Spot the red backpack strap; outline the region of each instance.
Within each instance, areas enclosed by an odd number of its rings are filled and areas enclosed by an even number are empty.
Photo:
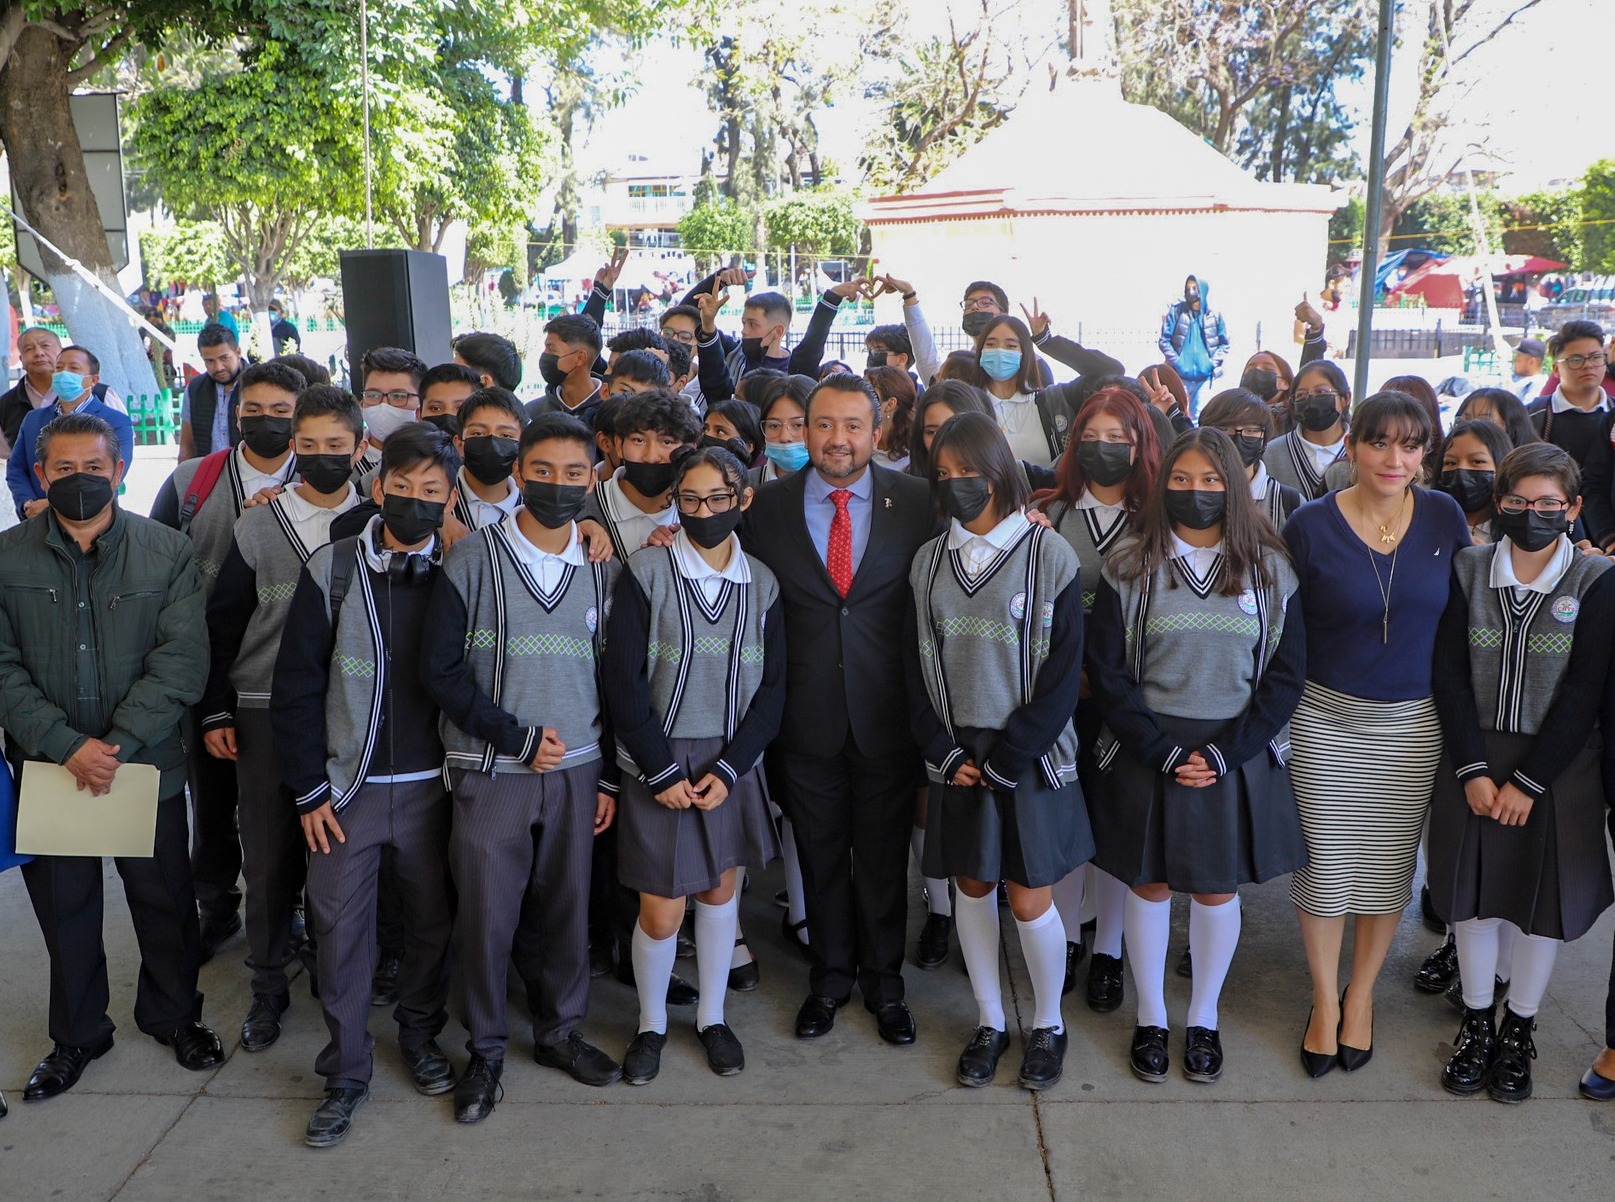
[[[193,475],[182,505],[179,517],[179,528],[181,532],[186,532],[199,509],[211,494],[222,474],[232,449],[226,448],[209,454],[202,459]]]

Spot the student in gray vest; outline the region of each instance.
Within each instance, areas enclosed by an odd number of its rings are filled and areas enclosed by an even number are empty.
[[[1316,499],[1329,490],[1324,478],[1330,467],[1345,460],[1346,415],[1350,412],[1350,388],[1342,369],[1328,360],[1307,364],[1297,375],[1289,400],[1295,427],[1269,442],[1262,460],[1272,479],[1297,491],[1308,501]]]
[[[950,520],[947,531],[920,547],[909,574],[914,606],[904,650],[911,686],[914,737],[924,753],[930,786],[923,866],[925,876],[956,878],[955,922],[978,1007],[978,1024],[958,1062],[957,1078],[965,1086],[988,1086],[1009,1043],[1001,991],[997,882],[1005,880],[1033,990],[1036,1013],[1018,1079],[1029,1090],[1049,1089],[1061,1079],[1068,1038],[1060,1015],[1068,936],[1051,888],[1090,858],[1095,848],[1077,775],[1077,736],[1072,722],[1080,693],[1083,629],[1078,556],[1062,538],[1024,515],[1030,492],[1004,433],[988,415],[964,412],[941,426],[930,450],[933,492]]]
[[[1435,908],[1453,923],[1464,1009],[1456,1047],[1440,1077],[1445,1090],[1464,1097],[1483,1091],[1499,1102],[1521,1102],[1531,1097],[1535,1023],[1560,946],[1583,935],[1615,898],[1604,836],[1606,809],[1600,774],[1601,743],[1593,737],[1610,663],[1615,617],[1615,574],[1607,557],[1579,554],[1566,533],[1581,510],[1581,473],[1569,453],[1542,441],[1512,450],[1497,467],[1493,544],[1458,551],[1451,595],[1437,635],[1435,693],[1446,748],[1430,811],[1429,875]],[[1493,982],[1501,974],[1511,983],[1499,1024]],[[1511,972],[1500,964],[1500,935],[1505,928],[1512,935]]]
[[[542,413],[523,432],[514,474],[523,491],[524,510],[457,542],[446,556],[427,622],[435,634],[423,650],[423,684],[443,711],[442,734],[455,805],[448,853],[459,900],[454,952],[462,975],[471,1059],[453,1095],[456,1121],[477,1123],[491,1114],[500,1095],[506,1043],[506,977],[513,950],[532,1005],[535,1059],[592,1086],[608,1085],[622,1076],[618,1063],[583,1039],[580,1029],[588,1001],[588,907],[593,839],[613,822],[618,777],[602,695],[599,661],[618,563],[588,564],[576,535],[576,520],[593,485],[590,429],[568,414]]]
[[[1307,854],[1285,764],[1287,726],[1304,684],[1305,634],[1285,545],[1251,498],[1243,463],[1231,440],[1220,429],[1202,428],[1179,436],[1166,452],[1156,487],[1125,541],[1108,558],[1093,608],[1088,679],[1106,720],[1094,755],[1102,777],[1092,809],[1098,865],[1132,887],[1125,900],[1124,927],[1138,1010],[1129,1059],[1134,1075],[1147,1082],[1165,1081],[1170,1066],[1164,980],[1172,892],[1191,892],[1189,935],[1194,970],[1182,1069],[1188,1081],[1215,1082],[1223,1070],[1217,1002],[1241,932],[1238,886],[1270,880],[1305,864]]]
[[[1273,478],[1263,460],[1272,430],[1272,414],[1268,405],[1255,393],[1243,388],[1233,388],[1219,392],[1200,410],[1199,423],[1200,427],[1220,429],[1233,441],[1250,484],[1250,492],[1260,511],[1266,515],[1276,530],[1281,530],[1291,514],[1305,501],[1298,490]]]
[[[273,740],[311,858],[307,875],[309,918],[318,945],[320,998],[330,1038],[314,1065],[326,1082],[325,1097],[306,1125],[305,1142],[311,1147],[330,1147],[347,1136],[354,1112],[369,1097],[374,1041],[369,1032],[384,851],[389,856],[405,938],[395,1011],[400,1050],[418,1093],[435,1096],[454,1088],[453,1071],[436,1038],[445,1026],[453,907],[447,860],[450,808],[442,778],[444,758],[437,708],[422,686],[420,669],[431,585],[441,558],[441,525],[454,496],[459,457],[450,439],[425,425],[410,425],[389,436],[372,494],[382,509],[361,534],[322,546],[301,570],[274,669]]]
[[[640,1007],[638,1030],[624,1057],[623,1075],[630,1084],[645,1084],[657,1075],[667,1032],[666,996],[687,896],[694,896],[694,932],[700,997],[695,1026],[712,1071],[726,1077],[744,1069],[743,1047],[724,1019],[724,1001],[739,922],[737,879],[744,866],[759,869],[779,855],[761,765],[763,751],[778,733],[784,708],[784,621],[776,579],[766,566],[742,552],[736,531],[753,495],[741,463],[726,450],[709,448],[683,454],[671,485],[681,525],[671,544],[635,552],[617,585],[604,665],[623,778],[618,859],[620,881],[640,895],[631,948]]]
[[[672,501],[671,484],[675,469],[671,455],[682,447],[694,447],[701,435],[701,422],[686,401],[665,391],[642,393],[624,402],[615,415],[612,434],[621,465],[612,476],[603,480],[585,504],[581,515],[606,527],[619,560],[625,561],[635,552],[645,546],[648,536],[657,527],[677,524],[678,517]]]
[[[458,499],[453,513],[469,531],[506,520],[521,508],[521,489],[511,478],[521,431],[529,419],[527,411],[513,393],[500,388],[487,388],[472,394],[460,407],[456,440],[464,461],[459,477]]]
[[[241,1032],[243,1051],[262,1052],[280,1037],[282,1016],[290,1003],[286,967],[292,956],[292,916],[304,883],[306,854],[272,737],[271,710],[274,667],[287,614],[305,563],[329,538],[332,521],[359,501],[349,477],[361,445],[363,423],[357,402],[344,389],[317,384],[299,394],[292,420],[292,439],[302,482],[263,504],[243,511],[208,601],[210,671],[202,705],[204,742],[209,753],[236,766],[253,999]]]

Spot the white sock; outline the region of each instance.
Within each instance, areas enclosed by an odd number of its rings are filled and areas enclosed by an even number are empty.
[[[1494,1002],[1494,980],[1498,964],[1500,919],[1464,919],[1454,924],[1454,936],[1457,949],[1464,1004],[1468,1009],[1483,1010],[1490,1008]]]
[[[1035,1009],[1034,1029],[1052,1028],[1057,1032],[1062,1031],[1061,998],[1065,970],[1066,930],[1059,910],[1052,904],[1044,914],[1028,922],[1017,921],[1021,945],[1033,989]]]
[[[1222,986],[1238,945],[1242,924],[1241,903],[1237,893],[1228,903],[1210,907],[1190,899],[1189,937],[1194,971],[1187,1025],[1218,1030],[1218,1003]]]
[[[711,905],[696,900],[694,910],[694,940],[696,947],[697,977],[700,996],[697,1010],[696,1031],[702,1031],[707,1027],[724,1021],[724,1004],[738,918],[738,904],[739,888],[726,903]]]
[[[1080,926],[1096,921],[1097,909],[1093,877],[1094,870],[1091,861],[1081,867],[1083,884],[1082,895],[1082,903],[1079,910]]]
[[[789,819],[782,817],[780,822],[782,855],[786,886],[788,919],[793,926],[806,920],[803,878],[793,825]],[[808,934],[805,928],[800,934]]]
[[[1052,887],[1053,906],[1058,910],[1063,929],[1067,932],[1068,940],[1075,941],[1080,938],[1081,920],[1085,879],[1085,867],[1078,867]]]
[[[957,896],[955,923],[974,995],[978,1005],[978,1025],[1001,1031],[1006,1030],[999,970],[999,923],[996,890],[991,890],[982,898],[971,898],[961,890]]]
[[[928,913],[947,917],[952,915],[952,904],[950,900],[947,878],[936,878],[924,876],[922,865],[923,861],[922,856],[925,837],[925,829],[914,825],[911,831],[911,847],[916,871],[920,872],[926,895]]]
[[[744,933],[740,926],[737,915],[735,934],[735,941],[732,948],[730,963],[731,970],[753,963],[755,958],[744,938]],[[740,891],[737,887],[737,897]]]
[[[1532,1018],[1537,1014],[1553,970],[1562,941],[1546,937],[1527,935],[1513,927],[1512,975],[1510,992],[1506,1003],[1509,1010],[1522,1018]]]
[[[1513,972],[1515,938],[1523,935],[1518,926],[1502,919],[1498,931],[1498,948],[1496,977],[1506,983],[1510,982]]]
[[[1122,957],[1123,937],[1123,917],[1126,897],[1132,893],[1121,881],[1090,864],[1091,874],[1089,885],[1094,898],[1096,925],[1091,953],[1105,955],[1118,959]]]
[[[1168,1024],[1164,995],[1165,962],[1170,934],[1170,898],[1157,902],[1148,901],[1127,888],[1124,899],[1123,926],[1130,951],[1128,962],[1137,1000],[1137,1025],[1166,1028]]]
[[[654,940],[636,920],[631,941],[631,955],[640,1007],[638,1031],[665,1034],[667,1027],[666,995],[676,957],[677,947],[677,933],[663,940]]]

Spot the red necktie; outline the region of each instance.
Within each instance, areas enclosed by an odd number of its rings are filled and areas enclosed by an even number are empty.
[[[849,489],[836,489],[828,495],[837,508],[830,527],[827,551],[827,571],[838,594],[844,599],[850,590],[853,578],[852,545],[852,527],[848,507],[852,495]]]

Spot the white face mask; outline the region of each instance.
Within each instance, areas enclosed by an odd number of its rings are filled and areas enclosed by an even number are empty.
[[[367,430],[371,439],[377,442],[383,442],[399,429],[418,420],[418,409],[400,408],[383,402],[376,405],[363,408],[363,414]]]

